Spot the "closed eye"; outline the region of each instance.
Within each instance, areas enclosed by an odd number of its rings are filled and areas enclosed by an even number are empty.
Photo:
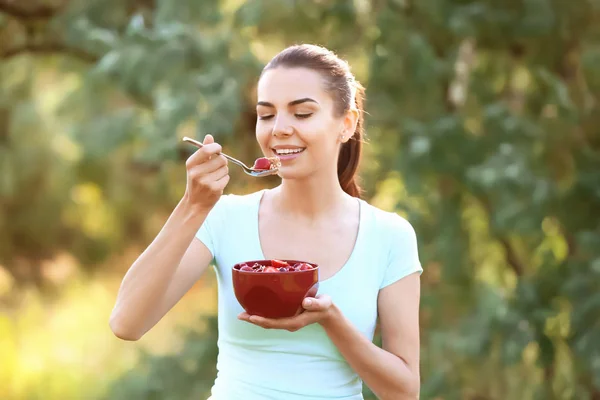
[[[262,115],[264,116],[259,116],[259,119],[262,120],[268,120],[273,118],[273,115]]]
[[[296,117],[300,119],[304,119],[309,118],[312,114],[313,113],[309,113],[305,114],[295,114]]]

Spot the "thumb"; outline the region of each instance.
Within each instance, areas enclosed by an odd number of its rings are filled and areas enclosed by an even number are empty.
[[[331,297],[325,294],[321,294],[314,298],[309,297],[304,300],[303,305],[305,309],[317,311],[320,310],[327,310],[332,304]]]
[[[214,139],[212,135],[208,134],[204,137],[203,144],[209,144],[214,143]]]

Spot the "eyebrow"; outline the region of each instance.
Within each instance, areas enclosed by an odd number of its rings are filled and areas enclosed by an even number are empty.
[[[288,106],[293,106],[307,102],[319,103],[315,100],[310,98],[302,98],[290,102],[289,104],[288,102]],[[259,106],[263,106],[267,107],[276,108],[275,107],[272,103],[263,101],[260,101],[256,104]]]

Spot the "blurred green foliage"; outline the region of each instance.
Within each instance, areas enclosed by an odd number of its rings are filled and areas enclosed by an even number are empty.
[[[163,355],[144,354],[140,361],[141,367],[125,374],[114,382],[113,386],[106,396],[107,400],[153,399],[160,400],[207,399],[216,376],[217,350],[217,321],[216,317],[207,319],[208,325],[206,331],[201,332],[191,331],[185,335],[185,345],[177,354]]]
[[[180,144],[180,137],[213,133],[229,152],[250,160],[259,153],[254,141],[254,86],[262,64],[287,44],[309,41],[331,47],[350,61],[357,76],[368,87],[367,117],[368,143],[361,173],[369,201],[407,216],[417,230],[424,269],[422,307],[422,399],[600,399],[600,68],[600,2],[592,0],[553,1],[549,0],[410,0],[234,1],[76,0],[0,2],[0,263],[18,286],[51,287],[42,262],[68,251],[77,258],[82,267],[91,272],[111,255],[148,242],[156,232],[156,226],[182,195],[185,182],[183,161],[192,150]],[[174,355],[145,357],[138,368],[116,381],[107,398],[184,399],[205,394],[214,375],[215,328],[201,335],[190,334],[185,349]],[[235,172],[228,191],[243,192],[259,188]]]

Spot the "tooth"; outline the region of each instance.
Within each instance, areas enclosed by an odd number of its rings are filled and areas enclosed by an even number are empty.
[[[299,153],[304,149],[280,149],[275,151],[278,154],[284,155],[291,154],[295,154]]]

